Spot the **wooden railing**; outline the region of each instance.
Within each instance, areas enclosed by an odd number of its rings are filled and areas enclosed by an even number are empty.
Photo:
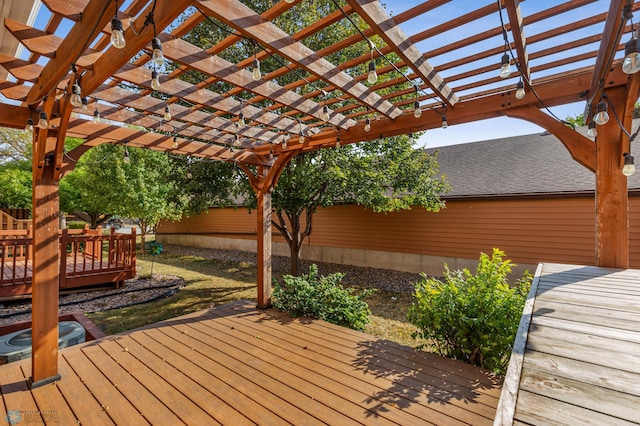
[[[31,223],[31,219],[17,219],[13,216],[6,212],[0,209],[0,231],[15,230],[29,230]]]
[[[118,234],[112,229],[110,234],[103,235],[102,227],[92,230],[87,225],[84,229],[74,230],[63,229],[60,233],[60,261],[59,268],[60,278],[59,285],[61,289],[113,282],[119,287],[126,279],[134,278],[136,269],[136,234],[133,228],[131,234]],[[14,231],[0,231],[0,297],[15,296],[31,293],[31,283],[32,279],[31,262],[33,258],[33,242],[29,230],[16,230]],[[7,289],[12,286],[16,289]]]

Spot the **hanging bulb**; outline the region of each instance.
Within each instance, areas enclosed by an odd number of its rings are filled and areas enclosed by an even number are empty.
[[[28,118],[26,123],[25,130],[25,131],[29,132],[33,132],[34,128],[34,123],[33,119],[29,118]]]
[[[622,174],[628,177],[633,176],[636,172],[636,168],[634,164],[634,156],[628,153],[624,153],[626,154],[623,154],[624,158],[624,165],[622,169]]]
[[[285,150],[288,148],[288,137],[285,136],[283,139],[282,145],[282,149]]]
[[[39,112],[39,116],[38,127],[41,129],[47,129],[49,125],[47,115],[44,111]]]
[[[85,97],[84,96],[81,100],[81,112],[87,112],[88,110],[88,99]]]
[[[191,172],[192,171],[187,171],[186,176],[187,179],[192,179],[193,177],[193,176]]]
[[[239,146],[240,144],[240,139],[238,134],[236,132],[234,139],[234,145]]]
[[[155,70],[153,70],[152,73],[151,88],[157,91],[161,90],[160,89],[160,84],[158,72]]]
[[[285,0],[285,2],[290,4],[294,3],[295,0]]]
[[[79,84],[75,83],[74,83],[72,87],[72,93],[70,97],[70,103],[75,107],[79,107],[82,105],[81,88]]]
[[[327,105],[324,105],[322,110],[321,117],[324,121],[328,121],[330,120],[330,116],[329,109]]]
[[[414,135],[411,131],[411,133],[409,133],[409,142],[410,144],[414,144],[415,142]]]
[[[111,21],[111,26],[112,32],[110,38],[111,43],[115,48],[122,49],[125,47],[126,43],[124,36],[123,30],[122,23],[116,16]]]
[[[370,84],[374,84],[376,83],[378,79],[378,75],[377,75],[375,62],[373,60],[369,62],[368,69],[368,75],[367,80]]]
[[[164,62],[164,57],[160,40],[156,37],[154,37],[151,42],[152,48],[152,59],[157,66],[162,66]]]
[[[365,132],[369,132],[371,129],[371,122],[369,118],[366,118],[365,123],[364,130]]]
[[[92,118],[93,123],[97,124],[101,122],[101,118],[100,113],[96,106],[96,108],[93,115],[93,120]]]
[[[637,38],[635,32],[629,41],[625,45],[625,56],[622,67],[623,72],[627,74],[633,74],[640,71],[640,40]]]
[[[245,126],[246,124],[245,118],[243,113],[241,112],[240,111],[239,118],[239,125],[241,126]]]
[[[591,121],[588,126],[587,136],[594,138],[597,137],[597,133],[598,134],[595,121]]]
[[[342,147],[341,146],[341,143],[339,135],[337,138],[335,147],[338,148]]]
[[[441,122],[441,127],[442,129],[446,129],[448,127],[448,123],[447,120],[446,115],[442,115]]]
[[[177,136],[174,136],[173,139],[173,149],[177,149],[178,147],[178,143]]]
[[[170,110],[170,106],[168,105],[166,105],[164,111],[164,115],[163,117],[166,122],[168,122],[172,120],[172,116]]]
[[[305,137],[303,133],[300,133],[299,138],[298,140],[300,144],[304,144],[305,142]]]
[[[603,125],[607,123],[609,121],[608,108],[608,104],[603,100],[602,100],[598,103],[597,108],[597,112],[594,118],[595,123],[599,125]]]
[[[260,66],[260,61],[259,61],[256,56],[253,61],[252,78],[255,81],[259,81],[262,77]]]
[[[500,77],[504,79],[509,77],[511,75],[510,60],[508,53],[504,53],[501,59],[501,65],[500,74],[499,72]]]
[[[414,104],[414,107],[413,114],[415,118],[420,118],[422,115],[422,111],[421,111],[419,102],[416,100]]]
[[[125,145],[125,150],[123,158],[123,162],[126,164],[129,164],[130,162],[130,158],[129,153],[126,146]]]
[[[524,83],[521,79],[517,84],[517,89],[515,95],[516,98],[518,99],[522,99],[526,96],[525,95]]]

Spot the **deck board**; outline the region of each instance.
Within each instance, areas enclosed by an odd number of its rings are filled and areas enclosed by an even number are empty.
[[[528,328],[516,338],[525,345],[515,345],[525,348],[518,381],[513,424],[547,425],[578,424],[611,425],[640,424],[640,328],[640,270],[622,270],[572,265],[545,264],[538,270],[532,314],[523,319],[530,321]],[[504,407],[500,407],[495,425],[512,424],[502,415]],[[512,370],[512,363],[504,387],[512,388],[509,377],[518,377]]]
[[[364,425],[490,424],[494,416],[500,389],[499,381],[486,371],[319,321],[291,318],[275,311],[257,311],[253,303],[239,302],[170,320],[117,336],[112,336],[60,351],[61,381],[29,392],[24,371],[31,369],[28,360],[0,366],[0,386],[5,408],[38,412],[57,403],[59,415],[67,425],[79,421],[83,424],[229,424]]]

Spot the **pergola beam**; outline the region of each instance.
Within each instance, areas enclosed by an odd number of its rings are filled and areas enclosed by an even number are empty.
[[[522,15],[520,8],[520,0],[504,0],[510,24],[510,30],[513,36],[515,48],[517,55],[518,68],[525,82],[530,82],[530,69],[527,48],[526,37],[524,31],[524,25]]]
[[[347,0],[354,10],[366,21],[376,34],[383,38],[392,51],[396,53],[417,75],[426,85],[432,89],[437,96],[441,98],[444,103],[451,107],[456,103],[458,99],[456,93],[455,95],[445,81],[434,69],[428,61],[420,52],[393,19],[385,11],[377,0]]]

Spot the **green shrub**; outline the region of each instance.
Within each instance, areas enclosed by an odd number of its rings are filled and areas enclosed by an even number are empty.
[[[414,284],[415,301],[409,310],[408,318],[419,329],[413,336],[428,339],[439,354],[503,374],[506,369],[524,305],[531,283],[531,276],[528,272],[511,288],[506,278],[514,265],[508,260],[503,259],[505,253],[494,247],[491,258],[482,252],[475,275],[466,268],[462,271],[450,271],[446,265],[444,281],[424,275],[422,280]]]
[[[309,269],[309,273],[298,276],[284,275],[282,285],[276,282],[273,295],[273,306],[286,312],[294,317],[305,316],[324,320],[328,322],[358,330],[362,330],[369,321],[370,310],[367,304],[363,299],[374,290],[365,290],[356,295],[353,289],[344,288],[340,283],[345,274],[337,273],[326,276],[319,276],[317,265],[313,264]]]

